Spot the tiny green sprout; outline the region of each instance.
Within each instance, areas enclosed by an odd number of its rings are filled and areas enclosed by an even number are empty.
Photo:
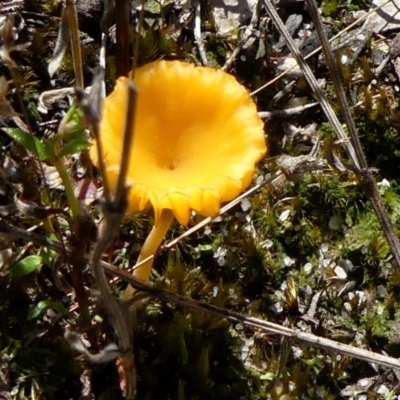
[[[19,261],[14,265],[12,267],[10,272],[13,277],[21,277],[29,274],[33,272],[38,269],[42,265],[43,261],[41,256],[35,255],[31,255],[24,258]]]
[[[63,135],[63,138],[68,138],[73,140],[76,139],[81,139],[85,138],[85,134],[84,130],[85,126],[85,119],[84,112],[74,104],[66,113],[63,118],[61,122],[58,130],[59,134]]]
[[[16,128],[4,128],[4,131],[13,139],[31,153],[35,156],[41,161],[51,161],[55,159],[55,155],[51,140],[49,139],[41,141],[36,137],[20,129]]]
[[[57,254],[56,251],[45,247],[41,247],[43,248],[40,248],[39,255],[42,259],[42,262],[50,265],[52,261],[53,261]],[[50,237],[53,241],[55,237],[56,242],[57,240],[57,239],[54,234],[49,234]]]
[[[321,7],[322,13],[325,17],[330,17],[334,18],[337,17],[338,13],[338,7],[339,5],[337,0],[329,0],[323,2]]]
[[[64,144],[58,156],[64,156],[70,154],[78,153],[88,148],[90,144],[87,139],[85,128],[86,125],[83,111],[74,104],[68,111],[61,122],[59,128],[59,135],[63,138]]]
[[[63,315],[67,315],[67,311],[61,302],[57,301],[48,300],[44,300],[39,302],[36,306],[29,311],[27,315],[27,320],[30,320],[35,319],[39,317],[44,314],[47,310],[52,309],[58,312]]]
[[[65,116],[60,125],[60,133],[53,138],[41,140],[27,132],[17,128],[4,128],[5,132],[12,138],[35,156],[41,161],[48,161],[53,163],[61,157],[80,152],[88,148],[90,144],[86,139],[83,121],[83,112],[75,106],[72,106]],[[64,140],[63,146],[58,145],[61,138]]]
[[[59,132],[53,138],[40,140],[36,137],[27,132],[14,128],[6,128],[5,131],[8,135],[25,148],[40,160],[51,163],[57,170],[63,183],[73,218],[79,216],[80,212],[79,205],[74,193],[70,175],[65,165],[64,157],[73,154],[78,153],[88,148],[90,144],[86,139],[84,119],[83,111],[79,109],[76,105],[73,105],[65,115],[60,125]]]
[[[394,391],[391,391],[386,395],[385,400],[393,400],[395,398],[395,394]]]

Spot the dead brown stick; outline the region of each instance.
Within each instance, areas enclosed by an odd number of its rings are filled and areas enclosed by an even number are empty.
[[[70,30],[71,46],[73,57],[74,68],[76,81],[76,86],[82,88],[84,87],[84,85],[81,48],[79,36],[78,16],[76,7],[75,2],[71,0],[67,0],[66,5],[68,13],[69,24]]]
[[[116,29],[116,59],[117,77],[124,76],[128,76],[129,70],[129,28],[130,2],[127,0],[117,0],[115,3]]]
[[[257,318],[247,316],[237,312],[232,311],[199,301],[161,289],[155,288],[151,284],[135,279],[131,274],[112,265],[106,263],[102,263],[103,268],[114,276],[117,276],[131,285],[136,289],[146,293],[161,300],[184,306],[229,319],[232,322],[236,323],[240,322],[248,326],[262,330],[271,334],[276,334],[294,340],[294,341],[311,345],[329,350],[358,359],[369,362],[392,368],[400,368],[400,360],[363,349],[361,349],[308,333],[289,328]]]
[[[111,196],[104,206],[104,217],[105,229],[103,229],[100,237],[93,251],[91,259],[91,268],[97,284],[98,284],[104,306],[108,313],[112,325],[118,339],[118,344],[120,351],[120,356],[125,376],[125,383],[124,394],[127,399],[133,399],[136,394],[136,373],[133,352],[133,330],[131,326],[131,320],[128,308],[117,300],[112,293],[101,264],[101,258],[103,253],[114,238],[119,230],[126,206],[126,198],[128,190],[126,183],[127,166],[129,162],[131,145],[133,142],[133,129],[135,114],[135,106],[137,98],[137,91],[132,81],[128,81],[127,86],[127,92],[128,96],[127,107],[125,111],[126,119],[122,153],[120,169],[114,196]]]

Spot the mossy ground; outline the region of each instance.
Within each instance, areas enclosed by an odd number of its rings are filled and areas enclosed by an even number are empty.
[[[162,251],[156,259],[154,282],[157,286],[198,300],[353,345],[398,357],[400,350],[397,332],[400,323],[399,302],[400,274],[392,259],[390,250],[374,212],[352,174],[339,174],[326,164],[325,169],[305,174],[295,181],[286,179],[265,187],[205,229],[198,231],[169,251]],[[138,400],[267,399],[346,399],[343,390],[355,386],[364,377],[374,381],[363,393],[369,399],[388,399],[400,394],[397,375],[391,370],[294,342],[204,313],[151,299],[135,314],[134,341],[138,378]],[[42,251],[35,245],[5,238],[0,240],[3,253],[11,249],[12,257],[0,267],[0,394],[6,393],[14,399],[120,399],[118,376],[114,364],[95,366],[88,364],[72,350],[63,337],[66,327],[80,328],[74,297],[61,291],[54,281],[55,253],[49,252],[41,268],[24,277],[13,277],[9,272],[16,260]],[[384,203],[397,230],[400,210],[399,147],[400,136],[396,122],[397,99],[384,78],[393,72],[389,68],[375,85],[371,85],[369,52],[374,45],[372,39],[363,54],[344,74],[349,95],[364,104],[354,108],[353,113],[369,165],[377,169],[376,181],[385,183],[380,186]],[[32,45],[26,50],[12,54],[19,67],[18,94],[13,89],[7,97],[20,114],[19,93],[27,109],[29,121],[38,137],[47,137],[69,106],[64,100],[54,104],[48,115],[37,112],[37,96],[50,88],[69,86],[73,80],[72,58],[67,55],[54,83],[44,72],[54,44],[59,22],[60,4],[30,1],[23,12],[36,14],[39,21],[30,32]],[[200,58],[191,29],[185,27],[176,32],[168,29],[167,9],[156,4],[153,15],[146,19],[140,42],[139,63],[143,63],[163,57],[198,62]],[[308,153],[317,137],[327,144],[333,134],[322,112],[304,112],[288,122],[298,127],[316,123],[316,130],[307,137],[297,134],[288,142],[280,120],[267,121],[269,155],[259,166],[258,177],[266,176],[276,170],[275,158],[282,154],[296,156]],[[240,51],[229,71],[250,90],[255,90],[277,74],[270,37],[263,23],[265,15],[262,11],[255,27],[263,32],[267,54],[256,59],[257,35],[254,46]],[[125,221],[109,255],[109,261],[119,266],[133,265],[152,223],[152,215],[144,213]],[[236,38],[218,38],[208,3],[202,1],[206,53],[212,66],[220,67],[239,42]],[[42,178],[35,169],[36,177],[14,185],[9,178],[1,177],[0,206],[10,205],[17,189],[30,199],[48,205],[41,193]],[[115,339],[102,309],[97,304],[93,309],[93,334],[100,348]],[[6,135],[0,134],[2,168],[6,171],[5,160],[14,159],[20,167],[29,165],[30,156],[14,146]],[[99,30],[83,51],[86,83],[90,83],[90,69],[96,66]],[[281,80],[254,97],[260,110],[266,110],[273,97],[289,81]],[[40,222],[37,218],[15,214],[4,218],[11,223],[27,229]],[[283,109],[292,98],[306,97],[313,102],[309,89],[299,79],[296,90],[278,106]],[[111,88],[115,78],[114,45],[109,44],[106,77]],[[323,2],[323,14],[335,19],[344,5],[332,2]],[[63,206],[67,203],[62,189],[53,188],[50,196]],[[324,66],[314,71],[328,79],[326,89],[335,107],[335,98]],[[167,236],[171,240],[185,230],[175,224]],[[88,288],[93,284],[89,270],[85,269],[82,276]],[[52,302],[47,312],[36,312],[40,302]],[[83,154],[80,161],[87,177],[91,168]],[[68,238],[67,225],[54,225]],[[10,79],[8,68],[0,65],[0,73]],[[85,21],[81,28],[85,33],[86,23],[92,28],[98,21]],[[115,296],[124,288],[121,282],[114,285]],[[64,278],[69,281],[69,270],[64,268]],[[364,1],[352,6],[365,9]],[[323,145],[318,157],[325,158]],[[45,229],[39,226],[38,231],[45,235]],[[11,118],[4,123],[13,126]],[[85,387],[91,388],[85,398]]]

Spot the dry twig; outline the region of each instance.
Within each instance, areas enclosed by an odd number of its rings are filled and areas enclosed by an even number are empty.
[[[130,2],[126,0],[117,0],[115,3],[116,25],[116,55],[117,77],[122,76],[128,76],[129,70],[129,26],[130,6]]]
[[[206,66],[208,65],[208,62],[206,53],[204,43],[201,32],[201,5],[200,1],[197,1],[197,3],[195,7],[195,18],[194,35],[196,43],[197,44],[201,60],[203,65]]]
[[[118,302],[112,294],[101,265],[101,259],[102,255],[119,230],[126,206],[126,197],[128,189],[125,184],[126,178],[127,166],[129,162],[131,145],[133,138],[133,126],[134,122],[136,98],[137,92],[132,82],[129,81],[127,85],[128,98],[126,112],[126,120],[120,171],[114,197],[109,196],[109,200],[104,204],[104,220],[105,226],[94,250],[92,256],[91,265],[93,273],[100,290],[101,297],[117,336],[123,366],[125,375],[125,382],[124,393],[126,398],[131,399],[135,397],[136,391],[136,373],[132,346],[133,340],[133,330],[130,322],[131,320],[128,308]],[[102,156],[99,153],[99,160]]]
[[[319,103],[310,103],[305,105],[304,105],[281,110],[267,111],[263,111],[258,113],[259,117],[263,119],[269,120],[275,118],[285,118],[299,114],[308,109],[316,106]]]

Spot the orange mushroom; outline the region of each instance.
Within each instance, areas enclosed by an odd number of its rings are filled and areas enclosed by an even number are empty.
[[[177,61],[157,61],[136,69],[134,80],[138,90],[134,137],[126,183],[129,187],[127,214],[153,207],[155,217],[154,226],[141,251],[138,262],[154,254],[164,238],[174,218],[182,225],[188,225],[192,209],[203,216],[214,216],[218,214],[221,204],[232,200],[250,185],[258,161],[264,156],[266,149],[263,123],[258,116],[256,106],[245,88],[232,76],[224,72],[206,67],[197,67],[189,63]],[[114,91],[105,99],[99,137],[102,142],[103,155],[108,182],[111,188],[115,187],[118,176],[125,119],[124,115],[128,78],[120,77],[117,81]],[[134,271],[134,276],[148,281],[153,263],[151,259]],[[94,144],[89,153],[94,164],[98,165],[97,152]],[[133,290],[129,287],[123,298],[128,299]]]

